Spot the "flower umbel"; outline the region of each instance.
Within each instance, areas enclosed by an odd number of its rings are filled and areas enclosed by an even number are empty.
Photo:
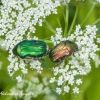
[[[52,93],[51,94],[51,89],[48,87],[49,83],[47,80],[47,78],[42,78],[41,82],[38,77],[34,77],[30,78],[30,80],[22,79],[24,80],[18,83],[10,89],[10,93],[19,93],[16,95],[14,95],[14,97],[16,100],[24,98],[23,99],[25,100],[29,100],[38,98],[38,96],[42,95],[41,98],[41,99],[46,100],[52,100],[50,99],[55,100],[56,100],[56,99]]]
[[[24,60],[18,58],[13,55],[12,50],[16,44],[20,42],[24,39],[30,40],[32,39],[37,40],[37,37],[34,37],[34,34],[36,30],[35,26],[37,25],[42,26],[42,23],[46,17],[53,13],[53,14],[57,14],[57,7],[60,6],[60,2],[59,1],[45,0],[29,0],[31,1],[25,0],[17,0],[19,1],[13,0],[2,0],[2,5],[0,9],[1,14],[0,25],[0,36],[5,36],[5,40],[4,40],[3,44],[9,52],[9,56],[8,59],[10,63],[10,65],[8,67],[8,74],[11,76],[13,76],[17,70],[18,72],[19,68],[23,74],[27,74],[28,72],[26,67],[25,69],[26,64],[22,61]],[[38,61],[34,61],[32,60],[30,64],[31,67],[29,68],[35,68],[40,74],[43,68],[41,68],[41,63]],[[19,80],[19,76],[17,77],[16,75],[16,79]],[[32,35],[33,35],[33,37],[31,37]]]
[[[57,34],[56,35],[51,37],[51,39],[54,44],[55,45],[61,41],[66,40],[70,40],[74,42],[78,45],[79,51],[78,51],[74,54],[75,56],[76,57],[72,56],[68,58],[67,59],[67,63],[62,62],[62,63],[54,68],[53,67],[54,76],[56,77],[51,78],[50,82],[52,82],[50,83],[56,82],[58,86],[56,89],[56,91],[59,95],[62,92],[66,92],[68,93],[70,89],[70,86],[73,87],[73,93],[79,93],[79,88],[75,86],[77,85],[77,86],[81,84],[82,84],[82,79],[80,78],[75,77],[78,76],[82,76],[87,74],[91,69],[91,65],[90,63],[91,59],[94,60],[95,60],[96,54],[97,56],[96,52],[100,50],[97,45],[94,41],[95,39],[96,41],[96,35],[97,29],[95,25],[93,26],[87,25],[85,30],[82,30],[80,25],[77,25],[75,30],[74,33],[73,33],[66,38],[62,38],[61,33],[59,35],[58,31]],[[58,30],[58,28],[56,29]],[[61,38],[58,38],[59,37]]]

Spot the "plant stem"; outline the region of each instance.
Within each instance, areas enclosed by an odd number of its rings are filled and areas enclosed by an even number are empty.
[[[75,15],[70,28],[68,34],[69,36],[71,32],[75,23],[78,12],[78,3],[77,5]]]
[[[64,37],[68,36],[67,35],[68,23],[68,2],[66,5],[66,14],[64,20],[65,18],[65,26],[64,33]]]
[[[49,23],[45,20],[44,22],[49,30],[53,33],[56,34],[56,32]]]
[[[44,40],[44,42],[53,44],[53,42],[49,40]]]
[[[94,3],[89,12],[81,24],[81,26],[84,24],[90,15],[95,6],[95,3]]]
[[[100,18],[99,18],[91,25],[93,25],[99,22],[100,20]]]

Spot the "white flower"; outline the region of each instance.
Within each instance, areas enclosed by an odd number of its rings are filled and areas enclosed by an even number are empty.
[[[60,68],[57,67],[53,68],[54,74],[55,75],[57,75],[59,71],[59,69]]]
[[[21,76],[17,76],[16,79],[19,83],[20,82],[22,81],[22,77]]]
[[[79,88],[75,87],[74,89],[73,87],[73,92],[74,94],[78,94],[79,92]]]
[[[100,65],[100,58],[97,54],[94,60],[95,64],[95,66],[97,69]]]
[[[50,83],[56,82],[55,81],[55,77],[54,77],[50,79]]]
[[[57,82],[59,87],[61,85],[62,85],[64,81],[63,80],[60,76]]]
[[[100,43],[100,38],[97,38],[97,42]]]
[[[43,69],[41,66],[41,62],[40,64],[39,60],[32,60],[30,63],[30,68],[32,68],[33,70],[33,68],[37,70],[38,74],[39,72],[40,74]]]
[[[56,30],[57,34],[61,34],[62,33],[62,29],[60,28],[56,28]]]
[[[60,1],[63,5],[67,5],[65,4],[68,3],[72,0],[57,0],[55,1]]]
[[[28,69],[24,68],[23,70],[22,68],[22,73],[25,74],[29,73],[28,72]]]
[[[57,87],[56,90],[56,91],[59,95],[60,93],[61,95],[62,89]]]
[[[74,76],[72,75],[69,76],[68,84],[73,85],[74,83]]]
[[[41,66],[38,66],[37,68],[37,72],[41,74],[43,69]]]
[[[81,79],[77,79],[76,82],[77,86],[78,85],[82,84],[82,80]]]
[[[100,3],[100,0],[98,0],[96,1]]]
[[[56,28],[56,32],[55,37],[51,36],[51,39],[54,44],[55,45],[59,43],[60,41],[61,39],[62,41],[62,34],[61,36],[62,30],[61,28]]]
[[[18,62],[16,62],[14,68],[15,71],[19,70],[18,69]]]
[[[70,89],[70,87],[68,86],[64,86],[64,92],[67,92],[68,93]]]

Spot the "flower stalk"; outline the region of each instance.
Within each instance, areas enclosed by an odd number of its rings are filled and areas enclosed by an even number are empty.
[[[76,9],[75,15],[70,28],[68,32],[68,37],[70,35],[75,24],[76,18],[77,18],[78,10],[78,4],[77,2]]]
[[[84,20],[82,21],[81,26],[86,22],[93,10],[96,4],[95,2],[94,2],[90,10]]]

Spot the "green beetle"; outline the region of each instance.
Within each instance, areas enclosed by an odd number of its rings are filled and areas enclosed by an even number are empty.
[[[56,64],[62,63],[61,62],[65,59],[67,58],[71,55],[75,53],[74,52],[78,51],[78,47],[76,43],[72,42],[73,41],[65,40],[67,41],[62,41],[51,49],[49,53],[49,56],[50,60]]]
[[[26,58],[30,58],[39,59],[46,55],[47,55],[48,51],[48,48],[45,42],[38,40],[24,40],[20,42],[13,48],[13,54],[17,56],[18,56],[23,59]]]

